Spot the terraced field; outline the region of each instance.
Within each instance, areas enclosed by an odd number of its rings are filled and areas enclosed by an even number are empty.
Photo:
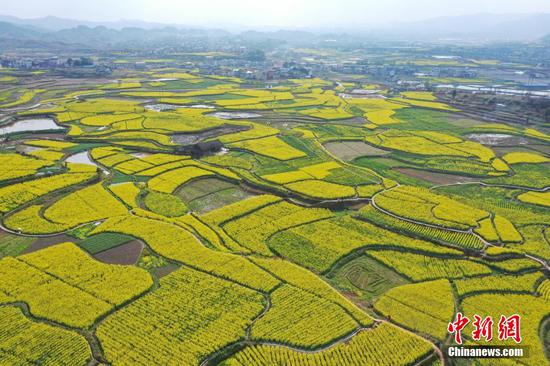
[[[446,328],[458,312],[494,316],[520,314],[527,356],[517,362],[536,366],[548,363],[542,331],[550,313],[549,267],[550,255],[550,156],[542,150],[532,152],[508,147],[505,154],[471,135],[488,131],[511,134],[549,146],[550,135],[544,130],[469,120],[430,92],[406,92],[392,96],[382,91],[374,98],[343,97],[342,93],[361,87],[361,83],[334,79],[293,79],[272,88],[234,78],[222,78],[187,70],[159,68],[83,89],[58,86],[54,92],[36,89],[22,90],[0,104],[13,121],[38,116],[51,118],[66,130],[53,134],[7,134],[0,148],[0,364],[18,364],[129,365],[447,365],[442,349],[454,342]],[[25,109],[32,101],[41,100],[41,105]],[[470,325],[463,334],[472,343]]]

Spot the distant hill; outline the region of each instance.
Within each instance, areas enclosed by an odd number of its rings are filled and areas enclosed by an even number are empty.
[[[40,38],[44,33],[31,29],[15,25],[11,23],[0,21],[0,38],[9,39],[36,39]]]
[[[0,21],[8,22],[16,25],[23,26],[33,27],[44,30],[51,31],[57,31],[67,29],[75,28],[79,26],[86,26],[92,28],[99,26],[104,26],[112,29],[119,30],[130,27],[148,29],[163,28],[169,25],[161,23],[154,23],[136,20],[123,20],[108,22],[96,22],[62,18],[51,16],[29,19],[24,19],[12,16],[0,15]]]
[[[54,47],[68,49],[88,49],[92,50],[120,48],[143,49],[157,46],[180,47],[187,40],[209,42],[245,42],[258,48],[267,48],[283,44],[303,47],[307,47],[324,42],[328,39],[337,41],[339,45],[344,45],[349,41],[351,46],[360,41],[374,39],[381,41],[398,39],[404,41],[421,40],[425,41],[442,40],[452,41],[461,40],[478,42],[507,41],[539,41],[550,33],[550,14],[526,15],[511,14],[507,15],[483,14],[435,18],[418,22],[402,23],[368,28],[368,26],[342,28],[341,33],[327,34],[321,29],[311,32],[300,30],[253,30],[242,31],[236,35],[221,29],[191,28],[180,25],[171,25],[141,21],[125,20],[113,22],[92,22],[60,18],[51,16],[33,19],[22,19],[10,16],[0,16],[0,47],[9,48],[43,48]]]
[[[462,38],[479,38],[491,40],[536,40],[550,33],[550,14],[498,14],[483,13],[468,15],[439,17],[413,22],[394,23],[380,26],[360,25],[339,25],[338,28],[349,33],[376,32],[381,35],[385,34],[392,35],[398,34],[403,36],[441,38],[457,37]],[[168,24],[135,20],[101,21],[86,21],[62,18],[51,16],[29,19],[0,15],[0,22],[8,22],[15,25],[46,31],[57,31],[85,26],[92,28],[100,26],[119,31],[125,28],[138,28],[146,30],[162,29],[168,27],[180,30],[185,30],[190,28],[206,30],[209,26],[199,27],[195,26],[191,27],[180,24]],[[276,32],[265,32],[268,28],[256,27],[249,27],[234,25],[233,29],[240,28],[241,32],[247,29],[251,32],[245,36],[252,38],[268,34],[270,39],[291,39],[296,36],[301,39],[311,37],[302,30],[283,30]],[[328,29],[318,28],[315,34],[326,33]]]
[[[395,25],[391,27],[383,27],[386,31],[394,33],[408,33],[412,36],[426,36],[444,38],[456,37],[457,38],[463,38],[495,40],[513,40],[530,41],[539,39],[550,32],[550,14],[531,14],[527,15],[515,14],[495,15],[497,14],[476,14],[472,15],[440,17],[417,22],[406,23]]]
[[[102,25],[89,26],[85,25],[80,25],[70,28],[55,30],[48,29],[34,25],[22,24],[16,24],[0,21],[0,47],[8,48],[46,48],[50,47],[70,49],[105,49],[128,46],[137,48],[150,46],[162,41],[165,45],[179,45],[183,39],[203,39],[227,37],[231,34],[223,30],[181,29],[165,26],[161,28],[147,29],[136,27],[127,27],[120,29],[109,28]]]

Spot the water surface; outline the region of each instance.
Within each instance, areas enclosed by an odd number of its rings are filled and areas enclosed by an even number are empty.
[[[215,112],[208,115],[214,117],[221,119],[229,120],[234,119],[239,119],[256,118],[261,117],[261,115],[256,113],[244,112]]]
[[[84,164],[97,166],[97,164],[90,159],[88,153],[88,151],[84,151],[72,155],[67,158],[65,162]]]
[[[476,133],[467,135],[469,139],[480,143],[484,145],[493,146],[501,146],[520,145],[524,145],[528,143],[528,140],[525,138],[508,134],[496,133]]]
[[[17,121],[8,125],[2,125],[0,128],[0,135],[5,135],[13,133],[28,132],[44,131],[55,130],[63,130],[66,128],[61,126],[57,125],[53,119],[43,118],[36,119],[29,119]]]

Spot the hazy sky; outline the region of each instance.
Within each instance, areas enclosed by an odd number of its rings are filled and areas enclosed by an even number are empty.
[[[74,19],[104,21],[124,19],[136,19],[156,22],[214,26],[218,25],[235,24],[251,26],[265,25],[290,27],[335,26],[350,24],[385,23],[399,21],[412,21],[444,15],[459,15],[485,12],[496,13],[550,13],[550,0],[318,0],[86,0],[25,0],[19,1],[1,0],[0,5],[0,14],[29,18],[51,15]]]

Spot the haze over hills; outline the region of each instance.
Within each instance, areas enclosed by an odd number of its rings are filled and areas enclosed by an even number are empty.
[[[175,25],[162,23],[141,21],[142,20],[128,20],[108,21],[104,22],[98,21],[89,21],[63,18],[52,16],[28,19],[5,15],[0,15],[0,21],[7,22],[17,25],[38,28],[49,31],[56,31],[83,26],[93,27],[102,26],[117,30],[124,28],[133,27],[147,29],[162,28]]]
[[[392,39],[414,41],[453,41],[457,40],[483,42],[508,41],[537,41],[550,33],[550,14],[476,14],[474,15],[439,17],[421,21],[373,26],[366,24],[344,27],[330,27],[311,29],[298,29],[282,30],[271,27],[229,27],[233,34],[226,30],[174,24],[153,23],[139,20],[124,20],[104,22],[83,21],[50,16],[32,19],[24,19],[11,16],[0,16],[0,45],[8,48],[12,46],[35,48],[49,47],[56,45],[63,47],[78,48],[82,47],[94,49],[113,48],[124,46],[144,46],[163,41],[168,45],[176,44],[183,39],[204,38],[237,38],[255,42],[277,41],[295,44],[320,41],[326,38],[328,32],[334,38],[344,41],[347,34],[353,34],[356,39],[375,39],[379,40]]]
[[[423,21],[399,25],[390,28],[397,32],[402,31],[408,31],[418,35],[432,35],[451,36],[467,38],[472,37],[481,37],[491,40],[536,40],[550,32],[550,14],[506,14],[502,15],[490,14],[474,14],[476,15],[458,16],[451,16],[434,18]]]

